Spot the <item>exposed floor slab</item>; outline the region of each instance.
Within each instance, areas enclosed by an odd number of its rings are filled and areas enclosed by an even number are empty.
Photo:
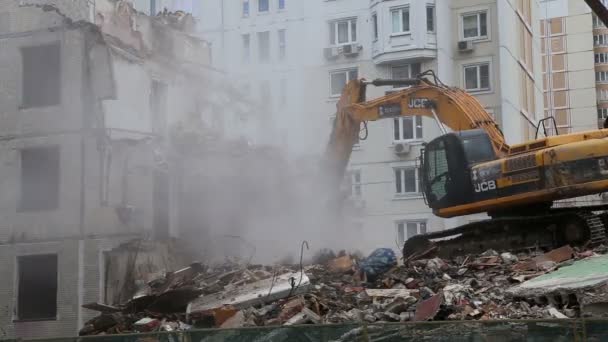
[[[556,293],[575,293],[581,291],[598,287],[608,283],[608,255],[601,255],[577,261],[567,266],[562,267],[555,271],[540,276],[509,289],[508,292],[514,296],[519,297],[534,297],[550,295]]]

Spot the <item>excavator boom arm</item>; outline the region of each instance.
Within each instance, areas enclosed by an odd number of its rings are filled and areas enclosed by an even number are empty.
[[[488,133],[496,155],[501,156],[508,154],[509,150],[502,133],[493,119],[485,110],[478,100],[461,89],[449,87],[420,78],[408,80],[375,80],[370,82],[363,80],[353,80],[347,84],[337,105],[337,112],[326,153],[326,163],[332,175],[331,180],[340,183],[351,155],[352,147],[356,142],[362,123],[387,118],[415,115],[425,116],[437,119],[440,123],[456,131],[475,129],[483,129]],[[379,86],[399,84],[411,86],[410,87],[365,103],[365,91],[368,84]]]

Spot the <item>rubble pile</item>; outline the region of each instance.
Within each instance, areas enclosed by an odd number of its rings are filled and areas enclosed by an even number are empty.
[[[429,256],[425,259],[407,260],[405,265],[397,265],[395,254],[389,249],[377,249],[368,258],[361,259],[342,252],[337,257],[316,259],[321,263],[310,265],[244,265],[237,262],[230,262],[212,267],[197,263],[176,272],[168,272],[145,284],[138,284],[137,294],[127,302],[116,306],[94,303],[83,306],[102,313],[87,322],[80,332],[81,335],[111,334],[119,333],[186,330],[196,328],[237,328],[241,327],[310,324],[403,322],[409,321],[573,318],[581,316],[581,298],[605,298],[606,279],[593,289],[587,284],[582,292],[574,286],[559,286],[559,281],[551,280],[554,285],[552,293],[526,289],[526,283],[560,269],[575,268],[577,263],[600,257],[597,253],[604,252],[604,248],[582,252],[567,246],[545,253],[500,253],[490,250],[480,255],[457,257],[451,261]]]

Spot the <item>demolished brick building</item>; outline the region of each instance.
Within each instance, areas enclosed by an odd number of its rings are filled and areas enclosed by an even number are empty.
[[[132,239],[151,238],[163,239],[176,236],[179,226],[168,152],[169,128],[193,115],[213,115],[208,104],[222,97],[216,93],[231,91],[231,86],[222,83],[222,73],[210,66],[210,45],[190,33],[195,23],[190,15],[183,13],[165,13],[152,17],[136,12],[128,1],[95,1],[95,7],[87,1],[54,1],[52,5],[40,0],[27,2],[7,1],[0,3],[0,164],[2,190],[0,197],[0,267],[3,276],[0,282],[0,338],[31,338],[75,335],[84,322],[95,314],[81,309],[82,303],[106,300],[105,253]],[[248,105],[223,96],[224,115],[246,116]]]

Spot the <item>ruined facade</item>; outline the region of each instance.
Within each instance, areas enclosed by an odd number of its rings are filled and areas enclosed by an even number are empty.
[[[213,91],[226,92],[230,86],[218,84],[222,74],[210,67],[210,46],[189,34],[194,24],[192,17],[181,12],[152,17],[137,12],[126,1],[96,1],[94,8],[86,1],[66,1],[44,1],[0,1],[0,166],[2,190],[0,194],[0,269],[3,276],[0,282],[0,338],[31,338],[76,335],[83,322],[96,314],[80,307],[83,303],[105,301],[105,253],[126,242],[142,238],[164,239],[177,236],[177,220],[167,140],[169,129],[188,117],[197,115],[214,125],[221,134],[242,136],[254,131],[222,117],[213,119],[213,108],[224,106],[225,118],[244,114],[225,105],[248,107],[228,98],[222,98]]]

